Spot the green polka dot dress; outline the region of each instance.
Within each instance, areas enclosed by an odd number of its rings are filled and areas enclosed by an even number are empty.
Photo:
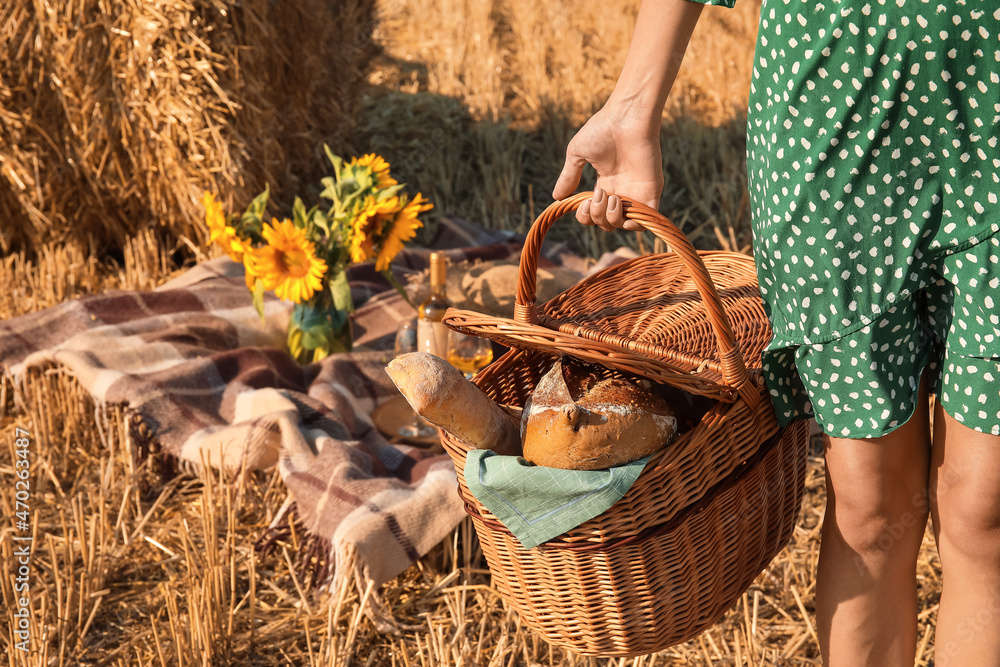
[[[765,375],[782,421],[814,413],[827,432],[843,437],[874,437],[892,430],[909,418],[920,372],[926,363],[941,373],[943,337],[952,353],[976,359],[977,371],[964,374],[959,386],[973,375],[1000,378],[1000,336],[995,309],[984,304],[1000,299],[1000,253],[989,250],[1000,229],[1000,3],[993,0],[763,0],[748,111],[748,172],[758,279],[775,335],[765,355]],[[949,412],[974,415],[966,423],[977,429],[1000,434],[1000,383],[981,385]],[[901,310],[917,312],[922,333],[905,342],[897,335],[874,339],[886,319],[902,329],[909,326],[896,321]],[[928,303],[927,288],[948,283],[953,289],[945,299],[953,309],[959,293],[967,314],[949,312],[944,329],[934,325],[942,303]],[[846,386],[830,359],[805,359],[837,346],[863,370]],[[951,326],[975,328],[959,342],[946,337]],[[733,6],[734,0],[708,0],[704,4]],[[851,336],[860,350],[846,345]]]

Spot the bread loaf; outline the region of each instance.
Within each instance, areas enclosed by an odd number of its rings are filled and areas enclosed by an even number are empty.
[[[667,445],[676,432],[677,420],[664,400],[622,376],[602,378],[594,373],[580,370],[557,361],[549,372],[540,380],[522,414],[521,426],[524,458],[535,464],[559,468],[586,470],[602,469],[630,462],[654,453]]]
[[[441,428],[471,447],[492,450],[501,455],[520,455],[519,423],[517,419],[502,408],[446,361],[431,354],[418,352],[399,355],[386,366],[387,373],[415,412],[429,422]]]

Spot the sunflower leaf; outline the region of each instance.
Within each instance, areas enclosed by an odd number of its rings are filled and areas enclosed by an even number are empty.
[[[347,326],[349,317],[347,311],[342,310],[333,309],[329,311],[329,316],[333,331],[335,332],[343,330]]]
[[[262,323],[264,320],[264,306],[263,302],[264,290],[264,282],[258,277],[255,281],[253,292],[253,303]]]
[[[302,330],[302,337],[301,341],[304,349],[313,350],[326,344],[328,339],[327,330],[332,330],[332,327],[326,322],[326,327],[322,328],[316,327]]]
[[[262,233],[263,229],[263,221],[259,218],[251,218],[253,219],[243,218],[240,231],[240,235],[251,240],[251,245],[256,246],[264,241]]]
[[[376,198],[380,201],[396,196],[405,186],[405,184],[398,184],[396,185],[390,186],[383,188],[377,190]]]
[[[269,196],[269,185],[266,184],[264,191],[254,198],[244,213],[242,218],[245,223],[262,220]]]
[[[296,196],[293,205],[293,222],[296,228],[301,229],[306,229],[308,226],[308,218],[305,206],[300,197]]]
[[[352,176],[352,180],[355,186],[359,190],[369,190],[373,189],[375,184],[374,175],[370,167],[362,165],[356,165],[350,169]]]
[[[336,330],[346,318],[344,314],[338,311],[315,308],[301,304],[294,309],[292,326],[301,331],[301,343],[303,348],[311,350],[326,346]]]
[[[307,219],[311,220],[317,226],[324,231],[327,236],[331,236],[331,230],[326,215],[320,210],[318,206],[314,206],[307,214]]]
[[[324,190],[320,194],[321,197],[332,200],[335,204],[338,204],[340,200],[340,194],[338,184],[332,177],[325,177],[321,179],[321,183],[324,187]]]
[[[316,308],[308,304],[304,303],[296,305],[293,309],[292,320],[292,325],[303,332],[303,339],[305,344],[305,337],[311,333],[314,335],[318,335],[324,331],[331,328],[331,324],[324,310]],[[305,345],[309,349],[313,349],[316,346]]]
[[[331,276],[328,283],[334,306],[338,311],[342,311],[346,313],[350,313],[354,312],[354,306],[349,283],[345,271],[338,271]]]
[[[324,150],[334,169],[334,172],[339,175],[343,167],[343,159],[333,153],[329,146],[324,143]]]
[[[344,174],[342,174],[338,183],[341,191],[356,191],[362,187],[357,178],[353,170],[346,170]]]
[[[347,196],[343,198],[342,203],[345,210],[349,210],[353,207],[358,207],[358,205],[362,200],[363,202],[361,189],[348,193]]]

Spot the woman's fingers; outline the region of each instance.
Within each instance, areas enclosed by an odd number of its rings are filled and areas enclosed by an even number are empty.
[[[631,231],[643,231],[645,228],[639,223],[629,219],[625,218],[623,209],[620,214],[621,223],[614,223],[620,228]],[[618,206],[621,210],[624,207]]]
[[[591,218],[597,226],[606,231],[610,231],[612,227],[608,221],[606,216],[607,206],[607,195],[604,190],[598,187],[594,191],[591,201],[590,212]]]
[[[583,202],[577,210],[576,217],[580,223],[588,225],[596,225],[606,231],[611,231],[617,228],[632,229],[642,229],[638,225],[625,217],[623,202],[619,196],[607,193],[599,187],[594,189],[594,194],[592,198]]]
[[[557,200],[567,198],[573,194],[580,182],[584,166],[587,164],[587,160],[580,156],[572,152],[572,146],[567,151],[566,161],[554,187],[552,194],[553,198]]]
[[[598,226],[605,231],[611,231],[616,227],[608,220],[607,213],[609,202],[609,197],[605,191],[599,187],[595,188],[593,197],[589,200],[583,202],[577,211],[577,220],[584,224],[593,224]]]
[[[615,228],[633,231],[644,231],[644,226],[625,217],[625,207],[621,199],[618,195],[607,195],[607,206],[605,214],[605,218],[610,228]]]
[[[621,199],[616,195],[610,195],[607,199],[606,218],[609,224],[617,228],[621,228],[627,222],[625,218]]]

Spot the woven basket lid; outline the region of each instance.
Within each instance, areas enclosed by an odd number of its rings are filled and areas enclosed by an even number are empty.
[[[741,396],[753,406],[762,398],[761,353],[772,334],[759,293],[753,258],[737,253],[718,251],[696,251],[685,236],[671,221],[649,207],[622,196],[625,217],[638,223],[669,244],[673,252],[642,256],[602,270],[540,306],[534,302],[538,259],[543,239],[555,221],[593,196],[588,191],[554,203],[539,215],[527,236],[521,256],[513,320],[452,308],[445,313],[444,323],[451,328],[464,333],[488,338],[508,347],[534,350],[553,355],[567,355],[676,386],[689,392],[731,402]]]

